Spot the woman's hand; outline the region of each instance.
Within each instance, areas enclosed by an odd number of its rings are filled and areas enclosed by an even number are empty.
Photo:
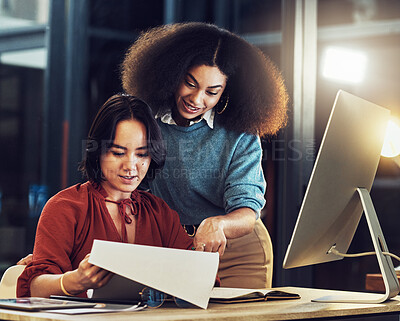
[[[198,251],[214,252],[218,252],[221,257],[224,253],[226,245],[226,237],[224,231],[224,222],[221,215],[204,219],[197,229],[196,234],[194,238],[194,245]]]
[[[227,239],[232,239],[244,236],[252,232],[254,228],[256,214],[251,208],[240,208],[225,215],[209,217],[203,220],[197,230],[194,240],[194,245],[198,251],[218,252],[221,257],[225,251]]]
[[[88,261],[90,253],[88,254],[80,263],[77,269],[73,271],[65,273],[63,280],[63,286],[69,293],[74,294],[78,294],[87,290],[92,289],[99,288],[105,285],[110,279],[114,274],[89,263]]]
[[[33,254],[28,254],[27,256],[19,260],[16,264],[19,265],[27,265],[32,262],[33,256]]]

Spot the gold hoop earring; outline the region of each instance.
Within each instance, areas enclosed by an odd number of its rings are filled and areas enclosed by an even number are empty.
[[[227,96],[225,105],[224,106],[222,110],[220,111],[217,110],[217,114],[222,114],[224,112],[227,107],[229,100],[229,96]]]

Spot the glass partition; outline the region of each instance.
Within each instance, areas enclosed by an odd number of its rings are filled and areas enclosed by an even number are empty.
[[[49,0],[1,0],[0,5],[0,143],[1,148],[0,159],[0,275],[3,270],[13,264],[30,250],[33,243],[33,234],[43,201],[47,198],[46,187],[41,184],[41,162],[43,143],[42,135],[43,123],[44,80],[47,52],[45,44],[45,35],[48,18]]]

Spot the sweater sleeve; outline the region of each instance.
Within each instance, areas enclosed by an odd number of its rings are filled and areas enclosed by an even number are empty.
[[[64,193],[63,196],[57,195],[50,199],[45,206],[39,220],[36,233],[33,255],[33,260],[26,268],[19,278],[17,286],[17,297],[30,296],[30,285],[33,278],[43,274],[60,274],[73,269],[72,268],[70,257],[73,250],[77,217],[77,211],[82,211],[82,207],[78,206],[79,200],[70,200]]]
[[[259,137],[247,134],[243,134],[238,141],[229,166],[225,182],[224,203],[226,214],[237,209],[245,207],[250,208],[255,211],[257,220],[260,216],[260,212],[265,204],[265,200],[264,196],[266,188],[266,184],[261,164],[262,152],[261,143]]]

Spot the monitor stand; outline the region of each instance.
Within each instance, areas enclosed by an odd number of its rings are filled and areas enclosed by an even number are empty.
[[[356,188],[359,195],[366,218],[378,261],[385,288],[385,294],[366,293],[354,292],[344,292],[343,295],[339,295],[325,296],[317,299],[313,299],[314,302],[327,302],[350,303],[381,303],[397,295],[400,291],[399,284],[391,258],[387,255],[385,255],[381,252],[389,252],[369,193],[365,188]]]

